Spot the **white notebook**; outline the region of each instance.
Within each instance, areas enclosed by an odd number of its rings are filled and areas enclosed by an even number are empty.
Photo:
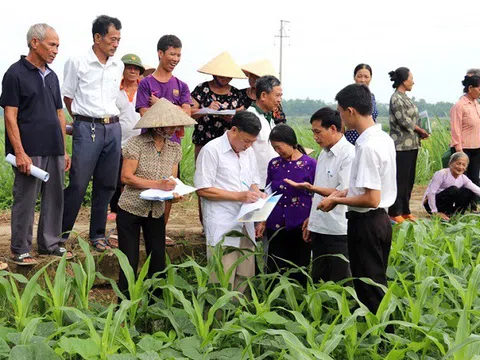
[[[177,193],[182,196],[196,191],[196,188],[189,186],[184,184],[180,179],[171,177],[177,184],[174,190],[170,191],[166,191],[158,189],[149,189],[144,191],[140,193],[140,198],[145,200],[158,201],[162,201],[169,200],[174,198],[173,193]]]

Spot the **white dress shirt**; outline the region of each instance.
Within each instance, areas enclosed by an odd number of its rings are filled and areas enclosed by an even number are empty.
[[[349,185],[351,168],[355,155],[355,147],[342,136],[340,140],[329,150],[324,148],[318,156],[314,185],[319,187],[330,188],[334,188],[338,190],[343,190],[347,189]],[[347,220],[345,216],[347,209],[347,205],[338,205],[328,213],[317,209],[318,204],[325,198],[320,194],[315,194],[313,200],[309,220],[308,230],[316,233],[328,235],[347,235]]]
[[[391,137],[378,126],[371,126],[364,131],[359,137],[356,142],[355,147],[356,152],[352,167],[348,193],[347,197],[352,197],[364,194],[366,189],[376,190],[380,190],[381,194],[381,199],[378,208],[388,209],[394,202],[397,196],[396,173],[396,155],[394,143]],[[359,212],[368,212],[373,208],[349,207],[349,210]]]
[[[269,161],[278,156],[278,155],[273,149],[269,141],[269,138],[271,130],[275,125],[272,119],[269,123],[264,115],[258,112],[256,108],[251,106],[246,110],[255,114],[259,118],[262,127],[260,132],[257,137],[256,141],[253,143],[252,147],[255,153],[260,180],[259,188],[264,189],[266,185],[267,171]]]
[[[139,135],[141,131],[140,129],[134,130],[132,129],[137,123],[141,117],[140,114],[135,111],[135,107],[137,94],[136,92],[132,102],[129,101],[129,97],[125,90],[121,89],[118,93],[116,104],[120,112],[119,117],[121,127],[122,135],[121,146],[124,147],[129,139],[134,136]]]
[[[228,130],[224,135],[211,141],[203,147],[197,159],[195,175],[195,185],[196,189],[214,188],[231,191],[248,191],[243,182],[250,185],[259,183],[256,159],[252,147],[237,154],[233,150],[228,139]],[[242,205],[240,201],[213,201],[202,198],[202,206],[203,224],[208,245],[214,246],[222,240],[224,235],[230,231],[235,230],[242,232],[244,224],[249,237],[255,242],[255,230],[253,222],[242,223],[235,221]],[[240,237],[225,237],[224,246],[240,247]]]
[[[115,58],[109,57],[106,64],[101,64],[91,47],[88,52],[82,56],[71,58],[65,63],[64,74],[64,81],[62,89],[63,96],[72,99],[71,111],[75,115],[79,115],[98,118],[106,116],[114,116],[120,114],[116,105],[116,101],[124,68],[124,64]]]

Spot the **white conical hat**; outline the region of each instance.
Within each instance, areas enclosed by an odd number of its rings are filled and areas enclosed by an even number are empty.
[[[180,109],[165,98],[160,98],[152,107],[148,109],[138,122],[133,129],[152,128],[162,127],[195,125],[197,122]]]
[[[246,77],[242,70],[235,62],[231,56],[228,52],[224,52],[219,55],[200,68],[198,72],[206,74],[214,75],[218,76],[234,78],[245,79]]]
[[[243,65],[241,68],[244,72],[249,73],[250,73],[259,77],[270,75],[274,76],[278,78],[278,75],[274,67],[271,62],[267,59],[263,59],[265,60],[261,60]]]

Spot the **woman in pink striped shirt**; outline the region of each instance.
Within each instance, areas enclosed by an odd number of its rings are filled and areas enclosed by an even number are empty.
[[[467,168],[469,163],[469,159],[466,153],[460,151],[451,155],[449,162],[449,167],[438,171],[434,175],[424,195],[423,203],[425,208],[428,213],[437,215],[444,220],[449,220],[452,215],[457,212],[463,213],[474,203],[476,196],[480,196],[480,188],[471,181],[464,173]]]
[[[464,86],[464,94],[452,108],[450,112],[451,126],[451,135],[452,139],[451,146],[457,151],[463,151],[469,156],[469,165],[466,171],[466,175],[475,185],[479,186],[480,158],[480,104],[477,102],[480,95],[480,77],[467,75],[462,82]]]

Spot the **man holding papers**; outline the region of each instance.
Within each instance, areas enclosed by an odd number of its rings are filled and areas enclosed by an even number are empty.
[[[138,266],[139,256],[140,228],[143,232],[147,256],[151,257],[148,273],[150,277],[155,273],[163,270],[165,266],[165,201],[148,200],[141,198],[140,194],[147,189],[158,189],[168,191],[174,190],[176,183],[170,176],[176,177],[178,172],[178,165],[182,156],[180,144],[170,140],[173,133],[187,125],[192,125],[197,123],[181,110],[166,99],[161,98],[141,118],[134,129],[149,129],[144,133],[134,137],[129,140],[123,149],[123,161],[121,179],[125,187],[118,204],[117,225],[119,248],[127,257],[132,268],[136,271]],[[119,283],[119,289],[128,297],[128,283],[124,274],[120,270]],[[173,201],[177,201],[180,197],[176,194]]]
[[[15,175],[13,190],[13,203],[11,217],[11,243],[12,261],[18,265],[32,265],[37,263],[31,255],[33,222],[38,191],[42,191],[42,197],[37,239],[39,253],[60,256],[67,252],[67,259],[74,255],[64,249],[61,237],[61,220],[63,205],[64,172],[70,168],[70,159],[65,149],[65,117],[63,112],[58,78],[48,65],[52,63],[58,53],[59,38],[55,30],[47,24],[32,25],[27,34],[28,54],[12,65],[4,75],[0,103],[4,110],[6,130],[5,153],[15,155],[17,167],[13,168]],[[44,182],[30,175],[32,166],[37,166],[50,174],[49,180]]]
[[[238,248],[239,250],[231,252],[223,256],[222,261],[225,273],[243,254],[240,249],[254,250],[255,231],[253,222],[242,223],[235,221],[243,203],[252,203],[265,196],[258,189],[259,180],[256,157],[251,146],[255,141],[261,129],[261,123],[254,114],[244,111],[239,111],[232,119],[232,128],[223,135],[211,141],[202,148],[196,162],[195,184],[198,196],[202,199],[203,221],[207,243],[207,258],[212,256],[212,247],[224,240],[223,245]],[[253,276],[255,272],[255,260],[253,254],[239,264],[233,272],[230,281],[233,289],[243,291],[245,287],[238,288],[244,279]],[[241,232],[249,237],[228,237],[224,235],[234,230]]]

